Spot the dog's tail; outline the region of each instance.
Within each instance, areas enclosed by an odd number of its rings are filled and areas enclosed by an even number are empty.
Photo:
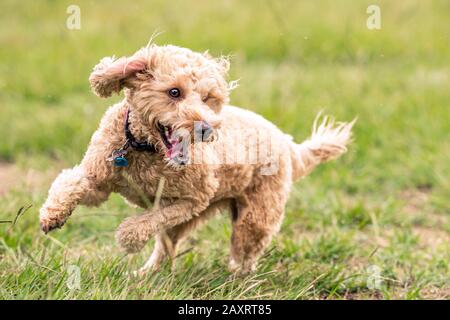
[[[336,123],[329,116],[324,116],[320,123],[321,116],[320,112],[314,121],[312,133],[310,138],[300,144],[295,144],[293,149],[293,179],[296,180],[307,175],[319,164],[337,158],[347,151],[347,146],[351,141],[352,135],[351,130],[357,118],[348,123]]]

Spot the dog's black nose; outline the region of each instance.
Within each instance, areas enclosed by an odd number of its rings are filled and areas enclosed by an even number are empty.
[[[195,142],[208,141],[209,139],[213,134],[214,129],[212,127],[208,122],[204,121],[196,121],[194,127]]]
[[[212,127],[211,126],[208,122],[204,121],[202,121],[201,124],[201,130],[202,140],[204,141],[208,140],[211,135],[213,131]]]
[[[206,140],[209,137],[212,132],[212,128],[209,123],[205,122],[207,121],[202,121],[201,126],[202,135]]]

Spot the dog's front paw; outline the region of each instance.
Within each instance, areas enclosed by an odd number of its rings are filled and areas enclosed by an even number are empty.
[[[40,227],[42,231],[46,234],[54,229],[59,228],[60,228],[65,224],[67,215],[59,210],[50,208],[48,208],[44,207],[40,209]]]
[[[124,249],[129,253],[135,253],[141,251],[142,249],[148,241],[150,237],[155,231],[149,229],[147,224],[140,221],[140,217],[131,217],[126,219],[121,223],[116,232],[116,240],[120,246]]]

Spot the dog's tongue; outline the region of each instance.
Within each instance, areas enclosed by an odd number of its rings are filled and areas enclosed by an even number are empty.
[[[169,143],[170,141],[171,145],[170,149],[167,150],[166,155],[168,158],[173,159],[180,156],[181,157],[183,157],[183,144],[177,139],[169,138]]]

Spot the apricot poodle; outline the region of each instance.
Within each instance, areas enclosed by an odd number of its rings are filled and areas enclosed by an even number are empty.
[[[164,46],[150,44],[129,57],[103,59],[95,67],[89,79],[93,92],[105,98],[124,89],[125,98],[107,110],[91,140],[83,160],[72,169],[63,170],[51,186],[47,199],[40,210],[41,229],[46,233],[55,228],[61,227],[79,204],[96,206],[107,200],[111,192],[120,193],[127,201],[144,209],[143,215],[127,218],[118,228],[116,238],[120,245],[129,252],[136,252],[142,249],[152,235],[157,235],[154,251],[142,271],[157,269],[164,258],[173,256],[180,242],[203,221],[215,214],[228,209],[232,223],[231,250],[229,265],[231,271],[247,273],[255,269],[257,260],[279,229],[284,215],[286,202],[293,182],[308,174],[318,164],[337,157],[345,152],[350,141],[353,122],[336,124],[326,116],[320,123],[316,119],[311,137],[301,144],[294,143],[291,136],[284,133],[269,121],[250,111],[228,105],[229,92],[236,86],[236,82],[225,81],[230,63],[223,57],[214,59],[207,53],[196,53],[191,50],[170,45]],[[151,206],[156,197],[160,200],[157,208]]]

